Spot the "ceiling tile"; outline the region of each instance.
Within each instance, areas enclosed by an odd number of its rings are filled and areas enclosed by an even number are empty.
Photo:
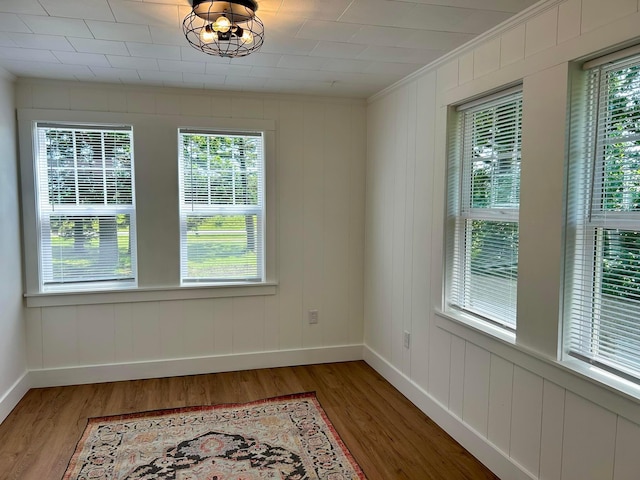
[[[147,59],[127,56],[123,56],[107,55],[107,59],[112,66],[116,68],[127,68],[149,70],[160,70],[156,59]]]
[[[136,80],[140,80],[137,70],[131,69],[109,68],[93,66],[89,68],[96,76],[106,78],[114,79],[118,79],[126,81],[134,79]]]
[[[402,0],[409,2],[421,4],[432,4],[458,7],[488,10],[515,13],[520,11],[532,5],[538,1],[536,0]]]
[[[0,12],[10,12],[16,14],[24,14],[43,15],[47,15],[47,12],[45,11],[37,0],[2,0],[0,3]]]
[[[108,3],[107,0],[39,0],[42,6],[50,16],[83,19],[100,20],[113,21],[115,20]]]
[[[158,63],[160,71],[175,71],[187,73],[205,73],[205,64],[200,62],[188,62],[177,60],[173,60],[159,59]]]
[[[415,48],[423,48],[433,50],[452,50],[473,39],[476,35],[472,34],[451,32],[444,32],[429,30],[410,30],[411,34],[396,45],[400,47]]]
[[[260,0],[258,4],[258,8],[257,12],[259,16],[266,12],[271,12],[275,13],[279,10],[283,0]]]
[[[253,67],[246,65],[235,65],[227,64],[229,65],[214,64],[208,63],[210,64],[206,64],[206,69],[205,73],[209,75],[249,75]]]
[[[363,73],[379,74],[379,73],[399,75],[403,77],[423,67],[423,64],[400,63],[386,62],[370,62],[369,64]]]
[[[109,67],[110,64],[105,56],[106,55],[90,53],[68,52],[63,52],[53,51],[54,55],[64,64],[79,65],[96,66]]]
[[[150,31],[153,44],[183,46],[188,44],[184,34],[181,28],[157,26],[150,26]]]
[[[206,74],[195,74],[191,75],[186,76],[190,82],[199,82],[205,85],[224,85],[226,79],[226,75]]]
[[[260,0],[258,14],[265,24],[265,42],[261,49],[248,57],[233,59],[204,54],[189,45],[182,32],[182,20],[191,11],[190,0],[0,0],[0,67],[15,75],[75,79],[144,85],[165,85],[203,89],[270,91],[336,95],[366,96],[430,62],[535,2],[535,0]]]
[[[322,66],[322,70],[341,72],[353,72],[362,73],[369,66],[371,62],[367,61],[362,61],[350,59],[332,59],[326,61],[324,65]]]
[[[243,57],[236,58],[231,60],[231,64],[255,66],[266,66],[275,67],[278,63],[282,55],[276,54],[271,54],[259,51],[250,55]]]
[[[110,0],[111,9],[115,17],[117,22],[150,25],[155,25],[178,26],[182,21],[179,17],[179,12],[178,7],[175,3],[171,5],[158,4],[125,0]]]
[[[351,40],[352,43],[369,45],[390,46],[414,48],[421,48],[433,50],[450,50],[472,39],[476,35],[463,33],[413,29],[393,27],[371,26],[363,26],[354,36]]]
[[[211,63],[217,63],[226,64],[230,63],[231,59],[206,54],[190,46],[185,46],[180,48],[181,54],[181,60],[186,61],[191,61]]]
[[[413,49],[397,47],[381,47],[376,46],[372,47],[367,47],[362,53],[358,55],[358,59],[364,60],[379,61],[402,63],[418,63],[425,65],[433,61],[442,55],[443,51],[436,51],[417,49]]]
[[[75,51],[73,46],[69,43],[65,37],[61,36],[20,33],[10,33],[9,36],[12,39],[16,46],[23,48],[31,48],[47,50],[71,51]]]
[[[255,78],[250,76],[242,75],[227,75],[225,80],[225,84],[236,87],[240,89],[249,89],[260,88],[264,87],[265,83],[267,82],[267,78]]]
[[[110,54],[113,55],[129,55],[129,53],[124,42],[104,40],[86,39],[66,37],[67,39],[75,49],[76,51],[86,53]]]
[[[15,60],[20,60],[37,63],[39,62],[52,63],[60,63],[58,59],[48,50],[29,49],[12,47],[0,47],[0,58]]]
[[[296,36],[298,38],[329,41],[340,42],[349,42],[361,27],[358,25],[336,22],[312,20],[307,20],[298,32]]]
[[[92,73],[87,66],[75,65],[66,65],[59,63],[37,62],[18,60],[3,62],[16,76],[43,78],[72,79],[75,74],[90,74]]]
[[[149,26],[108,22],[92,21],[87,21],[86,24],[96,39],[122,41],[144,42],[148,43],[152,42]]]
[[[323,20],[337,20],[350,4],[352,0],[283,0],[279,12],[285,12],[288,14],[299,16],[303,18]]]
[[[407,28],[479,34],[496,24],[510,17],[510,13],[435,5],[418,4],[391,0],[354,0],[340,20],[341,22],[345,22],[383,26],[391,26]]]
[[[330,58],[354,58],[365,50],[368,46],[348,43],[330,42],[320,41],[309,55],[314,56],[318,56]]]
[[[265,42],[260,51],[267,53],[289,54],[296,55],[305,55],[310,53],[317,45],[317,41],[308,39],[288,38],[277,36],[270,36],[265,38]]]
[[[182,72],[153,71],[147,70],[142,70],[137,72],[143,81],[152,80],[152,78],[155,82],[172,81],[183,81],[183,76]]]
[[[156,58],[161,58],[171,60],[181,60],[181,54],[180,47],[176,46],[167,46],[144,43],[128,42],[126,44],[131,56],[137,57]]]
[[[18,15],[7,13],[0,13],[0,30],[4,32],[19,32],[32,33],[32,31],[21,19]]]
[[[1,46],[15,47],[16,46],[15,42],[11,39],[10,35],[12,34],[8,33],[4,33],[0,32],[0,46]]]
[[[327,61],[327,59],[322,57],[301,56],[293,55],[283,55],[277,66],[283,68],[289,68],[313,70],[319,70]]]
[[[25,24],[35,33],[41,34],[58,35],[91,38],[93,37],[87,26],[83,20],[77,19],[63,18],[43,16],[21,15],[20,17]]]

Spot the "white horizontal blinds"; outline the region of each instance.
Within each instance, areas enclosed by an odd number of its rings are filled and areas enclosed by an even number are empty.
[[[518,249],[518,216],[520,188],[522,95],[520,91],[472,106],[461,112],[461,168],[459,213],[456,223],[456,243],[453,262],[452,299],[454,306],[510,329],[515,329],[516,315]]]
[[[81,284],[99,282],[135,282],[135,219],[133,169],[132,132],[130,127],[104,127],[61,125],[40,123],[36,125],[37,139],[37,164],[41,283],[43,288],[76,284],[79,289]]]
[[[574,171],[569,186],[577,193],[569,196],[576,226],[573,285],[567,295],[571,299],[568,332],[565,341],[570,354],[628,376],[640,378],[640,57],[636,57],[592,69],[588,74],[587,99],[588,127],[585,131],[585,141],[588,158],[583,160],[583,168]]]
[[[259,281],[263,279],[264,248],[264,169],[263,136],[258,132],[222,132],[179,130],[180,150],[179,155],[180,175],[181,255],[181,275],[183,283],[196,282],[214,282]]]

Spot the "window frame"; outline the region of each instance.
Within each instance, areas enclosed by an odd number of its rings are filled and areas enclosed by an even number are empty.
[[[511,342],[515,339],[516,317],[517,309],[514,313],[513,324],[497,318],[492,318],[484,313],[466,307],[470,292],[465,286],[468,282],[463,278],[468,275],[471,267],[469,241],[472,232],[470,222],[482,221],[519,224],[519,209],[512,206],[496,207],[474,207],[471,202],[472,182],[468,177],[473,174],[468,155],[468,142],[473,133],[469,131],[466,116],[486,108],[490,108],[515,101],[520,103],[520,114],[516,117],[519,142],[518,150],[521,163],[522,147],[522,112],[523,92],[522,85],[516,85],[507,89],[488,94],[450,109],[449,135],[447,213],[446,243],[445,296],[445,313],[481,329],[490,335],[499,337]]]
[[[568,174],[566,230],[569,236],[565,241],[565,267],[567,271],[565,286],[562,331],[561,362],[580,370],[593,369],[603,372],[602,375],[614,377],[622,385],[627,382],[640,386],[640,364],[634,369],[615,360],[600,352],[603,347],[599,339],[602,322],[599,308],[605,295],[602,289],[608,285],[603,282],[604,263],[602,259],[604,251],[604,230],[618,230],[640,232],[640,211],[608,211],[604,205],[606,158],[604,146],[615,143],[605,140],[605,122],[600,118],[602,110],[609,110],[601,102],[603,94],[602,77],[606,72],[631,66],[640,66],[640,57],[638,49],[619,52],[587,62],[579,74],[581,93],[573,110],[577,111],[573,134],[580,136],[579,147],[571,153]],[[589,88],[590,75],[597,75],[597,86]],[[634,137],[625,137],[617,142],[638,141],[640,134]],[[590,333],[575,333],[586,328]],[[585,292],[592,292],[587,298]],[[640,332],[640,324],[635,331]],[[640,70],[637,77],[640,83]]]
[[[160,115],[152,113],[136,113],[26,108],[18,108],[17,116],[20,174],[24,272],[23,276],[24,294],[27,307],[66,306],[122,303],[273,295],[277,293],[278,283],[276,169],[276,120],[270,119],[223,117],[197,117],[181,115]],[[149,245],[155,238],[153,232],[158,226],[157,220],[146,215],[150,211],[157,213],[157,197],[149,195],[162,195],[175,189],[175,215],[164,212],[162,219],[175,234],[164,237],[151,257],[142,250],[138,251],[138,284],[134,287],[124,288],[119,284],[112,289],[42,292],[39,287],[37,218],[35,170],[33,161],[36,145],[33,135],[34,122],[90,124],[132,125],[135,135],[136,172],[138,176],[136,203],[137,213],[137,238],[139,245]],[[176,130],[185,124],[195,128],[264,131],[265,171],[265,275],[263,281],[249,284],[213,285],[180,285],[179,262],[178,172],[176,158],[178,149]],[[158,161],[164,164],[160,179],[165,188],[159,190],[147,178]],[[159,131],[163,132],[161,146],[156,140]],[[156,262],[159,254],[167,262]],[[140,175],[147,179],[140,183]]]
[[[32,160],[34,169],[37,240],[38,275],[39,291],[44,292],[79,292],[89,290],[105,290],[135,288],[137,284],[136,198],[135,193],[135,159],[133,129],[132,125],[99,123],[42,122],[37,121],[32,123],[33,129],[34,154]],[[93,131],[101,133],[119,131],[129,133],[131,152],[130,165],[131,181],[131,204],[66,203],[52,204],[46,200],[49,195],[49,169],[41,163],[46,161],[46,147],[40,143],[41,137],[40,130],[48,128],[74,131],[74,151],[76,147],[75,140],[75,132]],[[51,217],[60,216],[95,217],[102,216],[115,216],[119,214],[129,214],[129,232],[131,244],[131,278],[115,279],[98,279],[80,280],[57,283],[53,281],[53,273],[51,240],[46,240],[50,231]],[[79,173],[83,170],[77,164],[74,157],[74,186],[78,197],[80,188]],[[107,167],[103,165],[102,170],[105,175],[103,180],[104,194],[106,193],[106,175]]]
[[[180,282],[181,286],[196,285],[218,285],[231,284],[235,285],[260,283],[265,281],[265,200],[266,178],[265,132],[261,131],[236,129],[229,130],[182,127],[178,129],[178,163],[180,226]],[[233,205],[200,204],[188,203],[185,199],[185,162],[182,149],[184,144],[183,139],[184,134],[198,134],[208,136],[251,136],[260,137],[260,170],[258,174],[259,180],[256,205],[237,206]],[[257,218],[256,227],[260,244],[256,249],[257,261],[257,277],[227,279],[222,278],[194,277],[188,277],[188,265],[186,261],[188,254],[186,239],[188,230],[187,219],[190,213],[205,216],[210,216],[230,214],[242,215],[255,214]]]

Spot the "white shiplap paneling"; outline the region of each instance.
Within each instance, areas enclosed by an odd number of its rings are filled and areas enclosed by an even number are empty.
[[[541,438],[540,463],[540,478],[551,480],[561,480],[561,473],[564,417],[565,405],[565,389],[551,382],[545,380],[543,386],[543,404]]]
[[[489,401],[491,362],[491,354],[487,351],[468,342],[467,341],[465,355],[464,389],[463,410],[463,420],[467,423],[484,437],[487,437],[488,427]]]
[[[539,471],[540,447],[543,389],[543,379],[522,368],[514,366],[512,405],[510,456],[535,476],[537,476]]]
[[[491,370],[490,374],[489,397],[488,428],[488,433],[487,438],[501,450],[505,452],[509,450],[511,431],[511,417],[513,386],[513,364],[497,356],[492,354],[490,365]]]
[[[562,464],[562,479],[603,480],[609,480],[613,479],[616,432],[616,415],[568,391],[565,400],[564,429]]]

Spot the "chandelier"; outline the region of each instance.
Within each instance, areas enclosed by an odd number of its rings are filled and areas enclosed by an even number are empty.
[[[195,48],[209,55],[232,58],[245,56],[257,50],[262,46],[264,39],[264,26],[261,20],[255,14],[258,8],[257,2],[253,0],[220,1],[206,0],[192,0],[192,10],[185,18],[183,22],[183,31],[189,43]]]

